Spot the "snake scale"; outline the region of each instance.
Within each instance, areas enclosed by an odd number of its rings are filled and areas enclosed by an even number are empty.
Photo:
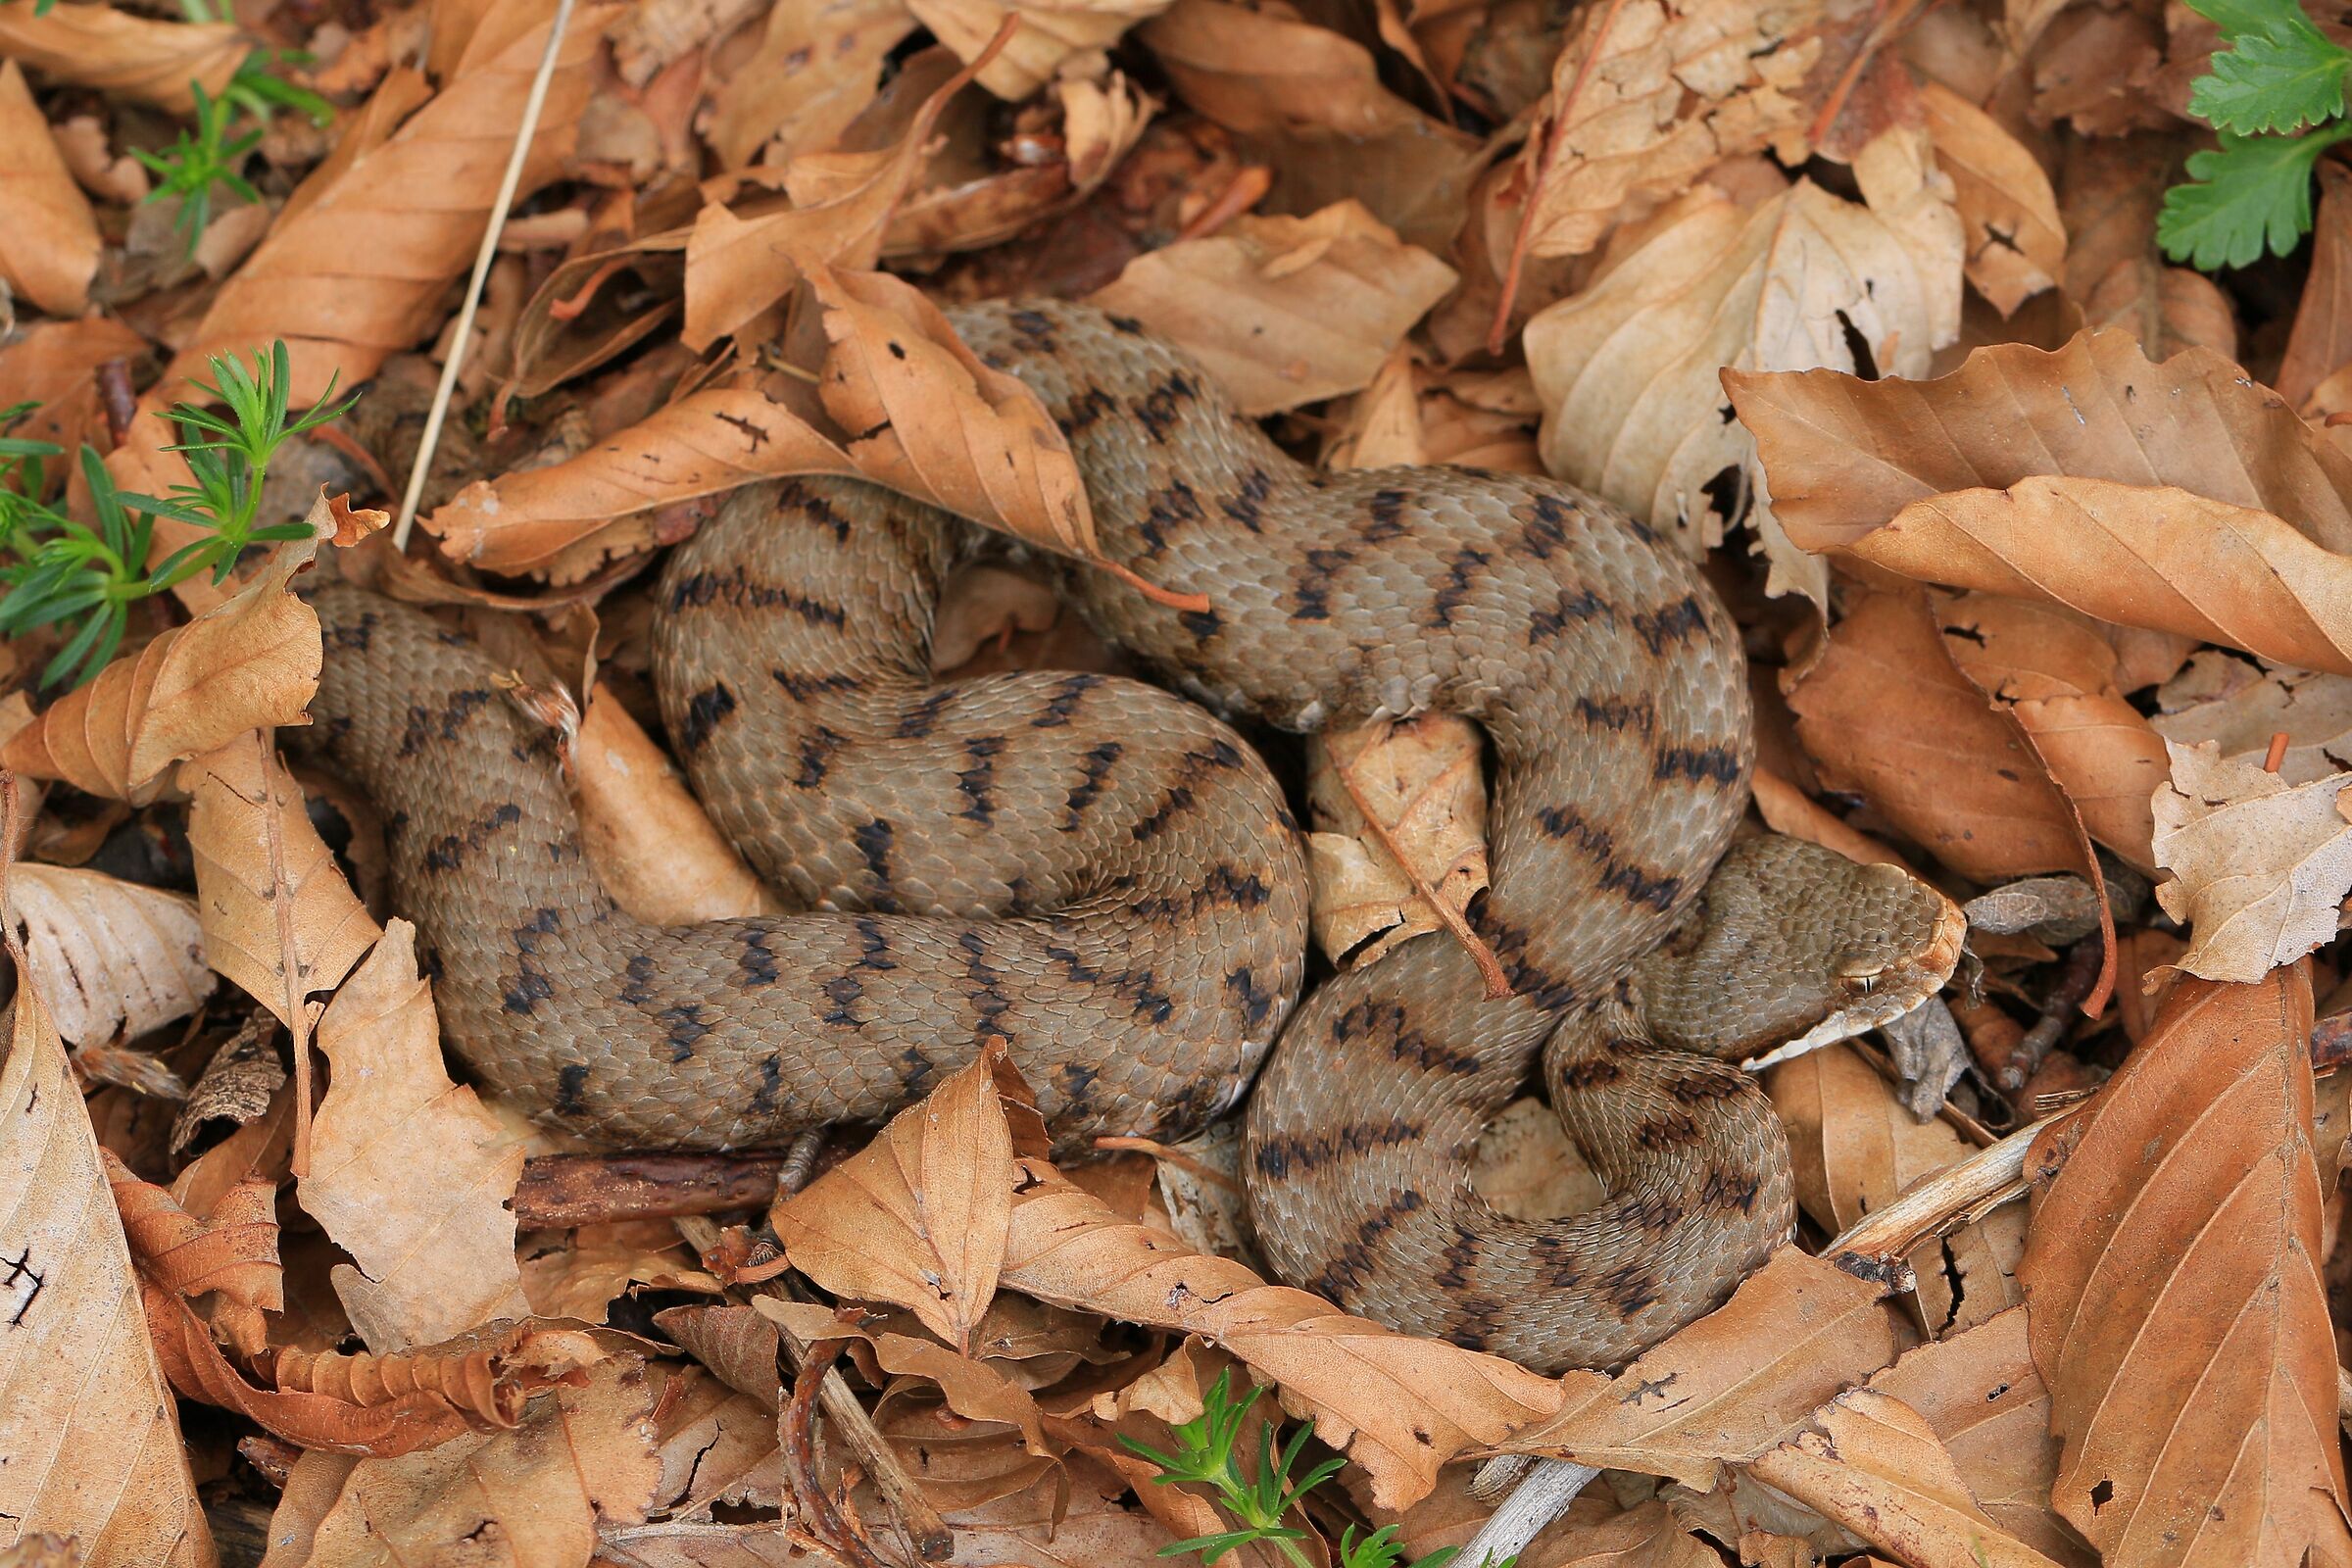
[[[1006,1042],[1065,1148],[1102,1132],[1180,1138],[1250,1097],[1246,1172],[1262,1244],[1279,1273],[1357,1313],[1545,1368],[1617,1364],[1719,1300],[1791,1227],[1788,1153],[1767,1101],[1726,1057],[1857,1007],[1900,1011],[1956,932],[1917,883],[1783,840],[1734,841],[1753,751],[1737,628],[1693,568],[1639,522],[1563,484],[1442,467],[1312,472],[1235,414],[1200,369],[1130,321],[1072,304],[979,305],[953,318],[974,352],[1024,379],[1062,426],[1088,487],[1105,552],[1149,579],[1208,594],[1206,612],[1163,608],[1098,571],[1070,569],[1064,589],[1089,620],[1197,702],[1119,677],[1036,671],[935,682],[928,646],[940,583],[973,546],[965,525],[854,481],[780,481],[739,492],[666,562],[655,608],[654,675],[671,744],[715,822],[803,912],[657,929],[618,910],[585,862],[553,734],[500,696],[491,661],[418,612],[341,584],[315,594],[329,650],[305,747],[364,785],[385,813],[396,904],[419,925],[449,1039],[485,1082],[558,1125],[610,1145],[713,1148],[771,1143],[815,1123],[881,1118],[997,1039]],[[1228,718],[1302,732],[1435,710],[1475,719],[1492,742],[1491,889],[1472,912],[1514,991],[1495,1002],[1453,938],[1428,935],[1319,986],[1302,1002],[1307,893],[1296,827],[1273,777]],[[1512,1220],[1486,1206],[1465,1176],[1481,1129],[1541,1065],[1557,1108],[1612,1192],[1601,1207],[1571,1219]],[[1805,983],[1774,969],[1791,949],[1819,959]]]

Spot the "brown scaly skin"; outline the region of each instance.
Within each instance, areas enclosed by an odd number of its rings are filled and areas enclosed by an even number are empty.
[[[1810,1001],[1761,978],[1773,1023],[1802,1031],[1886,976],[1883,1004],[1908,986],[1930,919],[1877,880],[1860,902],[1906,928],[1883,953],[1823,914],[1851,895],[1845,861],[1742,853],[1708,889],[1707,919],[1684,922],[1742,813],[1751,744],[1736,630],[1693,569],[1634,521],[1565,485],[1442,468],[1312,474],[1229,411],[1198,367],[1126,323],[1080,306],[979,306],[955,318],[973,349],[1030,383],[1070,435],[1107,553],[1151,580],[1208,593],[1208,612],[1174,612],[1083,568],[1068,583],[1089,617],[1213,708],[1300,731],[1438,709],[1479,721],[1494,742],[1493,884],[1476,916],[1517,992],[1494,1003],[1451,939],[1428,936],[1319,989],[1293,1017],[1250,1103],[1249,1178],[1262,1240],[1281,1273],[1371,1317],[1548,1367],[1616,1363],[1717,1302],[1789,1229],[1787,1147],[1752,1082],[1695,1051],[1743,1048],[1702,1027],[1723,965],[1794,945],[1832,977]],[[1065,1140],[1101,1129],[1167,1135],[1198,1126],[1236,1096],[1299,985],[1304,883],[1289,820],[1257,760],[1206,714],[1128,682],[1030,673],[934,690],[922,672],[933,591],[957,545],[939,519],[857,486],[815,482],[747,492],[667,564],[655,668],[674,745],[714,816],[775,883],[823,912],[655,932],[613,911],[585,870],[546,742],[490,694],[487,665],[413,612],[345,589],[318,596],[330,649],[314,733],[392,812],[396,893],[440,956],[446,1027],[477,1071],[559,1121],[611,1142],[711,1146],[770,1140],[816,1120],[874,1117],[912,1098],[993,1033],[1007,1038]],[[1507,1220],[1469,1191],[1466,1156],[1491,1113],[1525,1084],[1546,1043],[1555,1101],[1617,1195],[1595,1214],[1547,1223]],[[1770,906],[1790,885],[1812,891],[1811,915],[1788,922]]]

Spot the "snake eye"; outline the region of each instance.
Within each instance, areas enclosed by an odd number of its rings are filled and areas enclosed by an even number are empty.
[[[1863,996],[1871,994],[1883,973],[1885,965],[1877,959],[1854,956],[1838,961],[1835,971],[1839,982],[1850,991]]]

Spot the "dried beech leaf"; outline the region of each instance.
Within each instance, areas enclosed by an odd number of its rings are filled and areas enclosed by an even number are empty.
[[[1444,922],[1416,894],[1414,881],[1388,847],[1400,851],[1421,883],[1437,890],[1458,914],[1490,883],[1486,840],[1486,789],[1481,760],[1482,736],[1474,725],[1450,714],[1432,713],[1398,723],[1384,722],[1327,733],[1309,742],[1309,803],[1318,829],[1307,836],[1315,940],[1336,962],[1377,934],[1381,935],[1353,960],[1367,965],[1409,937],[1444,928]],[[1374,834],[1342,776],[1344,770],[1384,832]]]
[[[2037,872],[2083,869],[2092,857],[2071,804],[2052,781],[2019,723],[1957,670],[1921,594],[1870,591],[1850,602],[1848,614],[1831,630],[1827,652],[1788,695],[1801,740],[1831,788],[1858,790],[1893,824],[1964,875],[1987,884]]]
[[[669,757],[600,684],[593,693],[570,745],[570,777],[584,847],[607,892],[632,916],[659,926],[780,911],[781,904],[711,823]]]
[[[2098,624],[2062,607],[1989,594],[1929,597],[1953,662],[1978,687],[2013,713],[2092,838],[2142,870],[2153,870],[2149,797],[2169,776],[2163,742],[2116,686],[2117,653]]]
[[[0,1535],[51,1532],[81,1541],[87,1568],[213,1568],[215,1554],[163,1372],[149,1342],[129,1251],[100,1165],[100,1151],[61,1042],[34,994],[21,988],[0,1074]]]
[[[1164,1232],[1129,1221],[1039,1160],[1022,1160],[1023,1187],[1013,1205],[1001,1285],[1052,1303],[1206,1338],[1280,1384],[1285,1409],[1315,1418],[1317,1434],[1362,1467],[1382,1507],[1400,1508],[1427,1494],[1444,1462],[1471,1447],[1495,1445],[1557,1408],[1561,1386],[1495,1357],[1399,1334],[1338,1311],[1305,1292],[1271,1285],[1231,1259],[1192,1252]]]
[[[331,1085],[313,1121],[310,1169],[300,1182],[301,1204],[359,1266],[336,1265],[332,1281],[357,1332],[379,1354],[445,1341],[492,1319],[527,1313],[514,1255],[515,1219],[510,1203],[525,1156],[502,1123],[482,1108],[472,1089],[454,1085],[443,1064],[437,1016],[427,985],[417,976],[412,925],[395,918],[365,962],[342,984],[318,1025],[317,1042],[333,1066]]]
[[[1021,24],[996,58],[977,76],[989,91],[1009,102],[1021,102],[1052,80],[1064,61],[1081,52],[1109,48],[1127,28],[1167,9],[1172,0],[1046,0],[1025,4],[1003,4],[996,0],[908,0],[909,8],[940,41],[967,63],[977,58],[997,34],[1008,15],[1018,17]]]
[[[1708,487],[1729,467],[1761,496],[1755,445],[1746,428],[1728,419],[1721,366],[1782,371],[1816,366],[1855,368],[1857,339],[1888,375],[1925,374],[1934,351],[1959,330],[1961,231],[1947,195],[1903,156],[1916,147],[1890,135],[1870,144],[1857,168],[1871,170],[1869,206],[1841,200],[1806,180],[1749,210],[1704,185],[1666,217],[1653,236],[1589,289],[1544,310],[1525,328],[1526,351],[1544,413],[1541,449],[1548,471],[1593,490],[1676,538],[1694,556],[1720,541],[1725,518]],[[1780,542],[1769,507],[1760,501],[1755,522],[1773,560],[1773,592],[1798,590],[1826,604],[1822,569]]]
[[[93,871],[26,862],[12,868],[9,885],[18,931],[25,946],[32,978],[65,1039],[79,1046],[122,1035],[134,1037],[193,1012],[218,984],[204,960],[202,934],[194,902],[186,896],[128,882]]]
[[[96,383],[97,368],[113,358],[133,361],[146,352],[146,339],[121,322],[96,316],[69,321],[19,322],[17,339],[0,348],[0,407],[28,402],[37,405],[10,427],[14,436],[52,442],[72,452],[87,434],[103,427]]]
[[[1973,1498],[1953,1459],[1920,1414],[1896,1397],[1865,1388],[1842,1395],[1817,1412],[1818,1431],[1808,1431],[1752,1462],[1749,1472],[1913,1568],[2054,1568],[2050,1559],[2001,1529]]]
[[[108,663],[95,680],[64,697],[0,748],[0,761],[34,778],[62,778],[92,793],[139,801],[152,795],[163,771],[172,763],[215,751],[254,727],[303,722],[323,660],[318,616],[289,587],[323,543],[351,544],[390,520],[381,510],[350,508],[321,490],[306,520],[310,537],[278,545],[249,582],[193,620]]]
[[[282,1312],[284,1297],[274,1206],[275,1183],[266,1178],[249,1179],[230,1189],[205,1220],[189,1214],[168,1190],[139,1180],[109,1152],[103,1152],[107,1180],[133,1254],[142,1272],[161,1286],[191,1298],[216,1290],[240,1305]]]
[[[829,149],[873,97],[885,58],[917,24],[901,0],[825,0],[817,5],[771,7],[756,50],[711,96],[710,122],[703,134],[725,169],[749,166],[770,138],[795,151]]]
[[[362,1407],[382,1407],[421,1397],[458,1412],[475,1431],[515,1427],[530,1395],[576,1378],[577,1369],[599,1363],[608,1355],[589,1331],[502,1322],[447,1341],[393,1354],[310,1352],[289,1348],[278,1350],[270,1360],[280,1390],[316,1394]]]
[[[1568,1402],[1555,1417],[1514,1435],[1506,1449],[1569,1457],[1590,1465],[1667,1476],[1702,1492],[1713,1487],[1721,1466],[1760,1455],[1838,1390],[1889,1363],[1895,1355],[1891,1317],[1881,1303],[1886,1286],[1788,1248],[1778,1252],[1745,1281],[1723,1307],[1679,1331],[1613,1378],[1574,1372],[1562,1380]]]
[[[2334,1346],[2322,1268],[2322,1193],[2314,1149],[2310,972],[2299,964],[2243,986],[2181,978],[2146,1036],[2087,1109],[2063,1128],[2064,1165],[2035,1199],[2022,1278],[2028,1293],[2034,1359],[2052,1397],[2051,1427],[2064,1446],[2052,1503],[2112,1564],[2320,1564],[2352,1563],[2338,1433]],[[2027,1167],[2046,1166],[2051,1134],[2043,1135]]]
[[[1457,282],[1453,270],[1423,249],[1406,243],[1351,199],[1303,218],[1245,216],[1209,237],[1177,242],[1135,258],[1115,281],[1091,295],[1089,302],[1135,318],[1194,354],[1249,415],[1273,413],[1365,387],[1409,329]]]
[[[38,15],[34,6],[0,7],[0,55],[55,80],[97,89],[185,116],[193,111],[192,83],[219,97],[250,51],[250,41],[234,23],[195,23],[159,21],[98,4],[59,4]]]
[[[2169,742],[2173,777],[2154,797],[2156,863],[2173,875],[2155,890],[2166,912],[2190,924],[2192,941],[2178,966],[2207,979],[2247,983],[2335,938],[2339,906],[2352,886],[2352,772],[2292,786],[2249,758],[2225,759],[2217,742],[2188,747]]]
[[[2166,710],[2148,722],[2160,736],[2183,748],[2209,742],[2219,745],[2222,757],[2265,757],[2275,734],[2288,737],[2276,775],[2287,784],[2305,784],[2352,769],[2352,677],[2288,669],[2256,673],[2229,656],[2208,652],[2192,662],[2210,667],[2217,662],[2246,671],[2245,683],[2201,699],[2191,695],[2186,687],[2168,684],[2158,695]]]
[[[812,1303],[784,1300],[761,1296],[752,1303],[760,1312],[805,1342],[847,1335],[871,1345],[877,1364],[889,1375],[917,1377],[937,1385],[948,1407],[965,1419],[999,1422],[1018,1429],[1029,1451],[1044,1457],[1058,1452],[1060,1446],[1050,1442],[1044,1430],[1044,1416],[1035,1397],[999,1364],[969,1357],[929,1340],[908,1335],[865,1331],[838,1323],[831,1309]]]
[[[611,1304],[639,1283],[662,1291],[693,1291],[715,1295],[724,1288],[716,1278],[691,1265],[690,1256],[671,1221],[656,1219],[582,1225],[570,1232],[568,1244],[525,1258],[520,1266],[522,1288],[535,1315],[601,1322]]]
[[[949,1344],[969,1350],[971,1333],[999,1286],[1014,1172],[1012,1136],[999,1102],[997,1072],[1004,1056],[1002,1043],[992,1043],[971,1065],[953,1075],[921,1102],[897,1115],[867,1149],[772,1208],[770,1219],[794,1266],[836,1295],[902,1304]]]
[[[1940,169],[1952,176],[1957,204],[1966,229],[1968,280],[2004,316],[2012,314],[2026,299],[2057,284],[2065,270],[2066,238],[2053,186],[2034,154],[1983,110],[1933,79],[1920,85],[1919,98]]]
[[[52,317],[77,318],[87,305],[89,285],[98,264],[100,238],[94,215],[49,134],[48,121],[32,98],[18,61],[11,59],[0,69],[0,280]]]
[[[191,798],[188,833],[208,962],[292,1027],[291,1012],[309,993],[334,987],[381,934],[342,875],[304,808],[302,791],[273,756],[267,731],[257,731],[180,765],[177,781]],[[286,946],[290,937],[296,970],[286,973]]]

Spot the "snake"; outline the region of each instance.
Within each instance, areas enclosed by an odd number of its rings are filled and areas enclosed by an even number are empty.
[[[299,750],[365,788],[383,813],[393,903],[416,923],[446,1037],[478,1079],[554,1126],[603,1146],[719,1150],[774,1144],[816,1125],[875,1122],[913,1102],[994,1042],[1010,1054],[1065,1153],[1102,1135],[1181,1140],[1247,1102],[1242,1167],[1262,1250],[1275,1273],[1353,1313],[1547,1370],[1620,1364],[1716,1304],[1789,1234],[1794,1213],[1786,1135],[1740,1056],[1763,1043],[1890,1018],[1934,991],[1958,956],[1955,910],[1924,883],[1787,839],[1742,836],[1755,739],[1739,629],[1691,562],[1648,525],[1566,483],[1446,466],[1316,471],[1241,415],[1198,362],[1130,319],[1080,304],[1032,300],[960,307],[949,319],[981,361],[1020,377],[1057,423],[1086,485],[1103,556],[1140,578],[1204,594],[1207,608],[1168,605],[1085,563],[1065,563],[1059,587],[1081,615],[1163,682],[1041,669],[942,680],[929,656],[941,589],[984,536],[957,518],[851,478],[784,478],[740,489],[662,563],[652,613],[652,677],[670,747],[711,818],[792,912],[663,927],[632,918],[607,895],[584,850],[557,732],[506,696],[493,659],[420,611],[345,582],[313,591],[326,661]],[[1439,931],[1305,989],[1309,895],[1298,820],[1245,728],[1308,734],[1436,711],[1478,724],[1491,761],[1490,885],[1469,919],[1510,984],[1494,998],[1464,943]],[[1537,1076],[1610,1193],[1585,1215],[1526,1220],[1492,1209],[1467,1180],[1480,1133]]]

